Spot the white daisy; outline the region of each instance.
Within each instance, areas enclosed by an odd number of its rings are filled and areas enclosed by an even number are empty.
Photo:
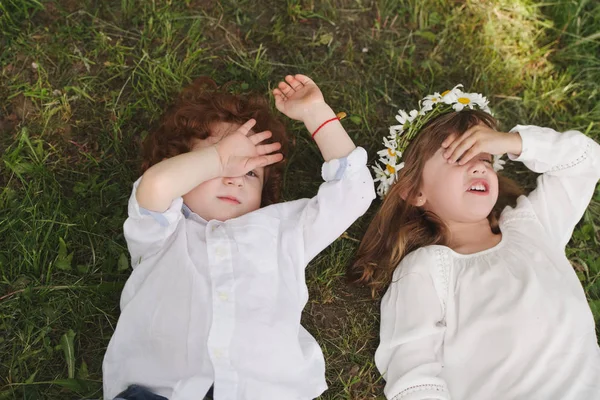
[[[402,125],[392,125],[394,126],[390,126],[389,130],[390,134],[390,138],[395,140],[395,139],[403,133],[403,130],[404,126]]]
[[[403,125],[407,123],[408,122],[412,122],[418,115],[418,111],[416,110],[411,110],[409,114],[408,114],[403,110],[399,110],[399,114],[397,116],[396,114],[396,119]]]
[[[461,84],[457,84],[453,89],[449,90],[446,91],[441,94],[442,98],[442,101],[447,104],[452,104],[457,101],[458,95],[463,92],[459,89],[463,87],[463,85]]]
[[[377,152],[381,159],[390,160],[394,160],[394,165],[397,158],[401,157],[401,152],[399,155],[396,150],[397,148],[397,140],[390,140],[384,137],[383,142],[385,148]]]
[[[475,102],[476,98],[475,93],[462,93],[462,92],[457,95],[456,101],[452,106],[455,111],[460,111],[467,107],[471,109],[473,109],[476,103]]]
[[[502,155],[494,155],[493,158],[493,169],[497,172],[504,169],[504,167],[503,167],[506,163],[506,161],[501,159]]]
[[[433,95],[429,95],[425,97],[422,101],[422,107],[420,113],[422,115],[423,115],[427,112],[433,109],[433,107],[442,101],[442,96],[437,92],[436,91]]]
[[[373,182],[380,182],[377,188],[378,195],[382,198],[386,195],[389,189],[394,182],[396,178],[395,169],[389,165],[386,165],[386,168],[384,169],[377,163],[371,168],[374,170],[376,177]],[[389,173],[392,169],[395,173]]]

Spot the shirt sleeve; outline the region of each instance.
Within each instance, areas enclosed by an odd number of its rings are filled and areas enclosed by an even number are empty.
[[[140,206],[136,197],[136,192],[142,178],[140,178],[134,183],[128,206],[128,217],[124,224],[124,233],[131,259],[132,267],[135,268],[145,258],[152,256],[162,249],[167,241],[175,231],[178,224],[183,218],[182,210],[183,200],[181,197],[174,200],[166,211],[161,213],[148,210]]]
[[[431,275],[428,257],[421,257],[411,254],[402,261],[395,273],[391,284],[382,300],[381,309],[380,343],[375,355],[375,360],[377,367],[386,381],[384,392],[389,400],[424,400],[428,399],[447,400],[451,399],[446,383],[439,376],[443,368],[443,344],[445,329],[442,306]]]
[[[300,211],[299,221],[303,234],[305,265],[344,232],[355,221],[366,212],[375,196],[374,183],[366,164],[367,160],[367,153],[363,148],[358,147],[345,158],[331,160],[323,164],[322,171],[322,176],[325,182],[320,185],[317,195],[309,200]]]
[[[528,197],[537,217],[555,243],[563,247],[568,243],[574,228],[583,215],[594,193],[596,183],[600,178],[600,146],[593,140],[580,132],[573,130],[562,133],[557,132],[552,129],[533,126],[525,126],[517,125],[511,130],[519,133],[522,139],[522,151],[520,156],[508,155],[510,159],[523,162],[530,170],[543,174],[538,177],[536,189],[531,192]]]

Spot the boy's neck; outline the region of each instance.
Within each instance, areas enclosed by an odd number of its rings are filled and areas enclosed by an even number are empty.
[[[502,240],[502,234],[497,234],[493,233],[488,220],[486,219],[473,223],[452,223],[448,225],[450,235],[447,246],[456,252],[462,254],[471,254],[483,251],[495,246]]]

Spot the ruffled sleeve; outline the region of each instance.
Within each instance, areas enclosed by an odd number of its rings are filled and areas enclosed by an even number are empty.
[[[516,125],[511,131],[519,132],[522,139],[522,151],[520,156],[508,155],[510,159],[523,162],[532,171],[543,174],[538,177],[536,189],[529,194],[528,199],[537,217],[549,235],[557,245],[564,247],[569,241],[575,226],[581,218],[593,195],[596,184],[600,178],[600,145],[580,132],[573,130],[561,133],[549,128]]]

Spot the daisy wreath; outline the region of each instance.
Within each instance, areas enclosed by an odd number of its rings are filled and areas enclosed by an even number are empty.
[[[373,167],[376,176],[374,181],[379,183],[377,190],[379,197],[384,198],[397,177],[398,171],[404,167],[404,162],[401,162],[402,154],[424,125],[439,115],[454,111],[459,112],[466,108],[471,109],[477,109],[491,114],[487,99],[479,93],[465,93],[460,89],[464,86],[460,84],[442,93],[436,93],[427,96],[420,101],[420,111],[413,110],[408,113],[401,109],[395,117],[400,124],[389,127],[389,136],[383,138],[384,149],[377,152],[381,166],[377,161]],[[494,156],[494,162],[493,166],[496,171],[503,169],[504,161],[500,160],[500,156]]]

